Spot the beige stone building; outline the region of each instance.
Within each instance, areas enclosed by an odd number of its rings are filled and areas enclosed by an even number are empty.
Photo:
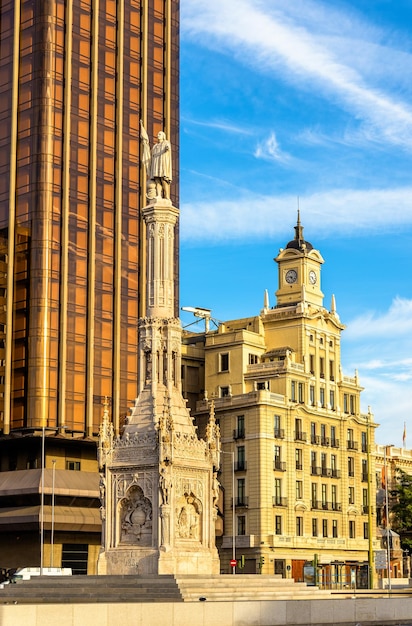
[[[317,564],[317,573],[325,585],[343,585],[356,581],[358,587],[368,585],[368,564],[373,564],[373,551],[380,546],[375,537],[375,508],[376,486],[373,450],[375,423],[371,413],[362,414],[360,410],[361,386],[357,376],[344,376],[341,369],[341,333],[344,328],[337,313],[334,297],[329,310],[324,307],[321,280],[322,256],[303,236],[303,229],[298,218],[294,239],[281,249],[275,260],[278,265],[278,286],[275,305],[271,308],[266,294],[263,309],[257,316],[221,323],[217,330],[198,335],[188,333],[185,338],[183,375],[184,389],[190,405],[195,406],[196,388],[204,397],[196,402],[195,416],[202,432],[212,398],[221,429],[223,456],[220,478],[223,494],[222,515],[224,519],[220,550],[222,572],[229,572],[233,553],[233,528],[235,533],[235,554],[245,573],[276,573],[299,580],[308,579],[314,574],[309,563]]]
[[[412,450],[392,445],[375,445],[376,494],[376,513],[377,535],[381,540],[381,548],[387,550],[386,536],[390,535],[390,551],[391,573],[392,579],[409,578],[411,570],[411,556],[408,550],[402,550],[399,534],[392,530],[392,519],[391,510],[393,502],[392,491],[395,487],[398,479],[397,471],[400,470],[412,476]],[[378,572],[378,578],[387,577],[387,569]],[[388,506],[386,506],[386,498],[388,498]]]

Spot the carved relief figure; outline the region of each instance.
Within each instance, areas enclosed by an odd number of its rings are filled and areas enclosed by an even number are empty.
[[[100,495],[100,499],[102,506],[105,506],[105,500],[106,482],[105,477],[103,473],[100,473],[99,489]]]
[[[170,493],[172,486],[169,469],[163,466],[160,471],[159,482],[160,491],[161,491],[162,504],[167,505],[169,504]]]
[[[190,539],[200,541],[201,539],[201,505],[200,503],[193,494],[189,495],[185,494],[185,497],[183,503],[177,511],[177,536],[182,539]]]
[[[106,482],[104,474],[101,471],[100,476],[99,487],[101,507],[100,505],[100,517],[102,524],[101,544],[103,547],[105,543],[106,527]]]
[[[146,370],[145,380],[146,384],[152,381],[152,354],[149,348],[148,350],[145,350]]]
[[[169,510],[162,506],[161,515],[161,546],[165,547],[169,546],[170,542],[170,515]]]
[[[216,510],[218,506],[219,497],[220,493],[220,484],[217,478],[217,472],[214,472],[213,475],[212,489],[213,501],[213,506]]]
[[[152,525],[152,505],[149,499],[145,497],[141,488],[137,486],[132,486],[127,493],[127,497],[123,500],[120,513],[121,523],[121,543],[129,543],[143,545],[150,545],[151,541]]]

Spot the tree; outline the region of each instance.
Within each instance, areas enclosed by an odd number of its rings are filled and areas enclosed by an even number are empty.
[[[400,536],[402,549],[407,549],[412,552],[412,476],[397,468],[396,475],[396,485],[390,490],[390,494],[393,499],[391,506],[391,523],[392,529],[396,531]]]

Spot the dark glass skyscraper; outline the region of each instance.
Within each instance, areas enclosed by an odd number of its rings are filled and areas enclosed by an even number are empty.
[[[0,5],[0,423],[1,472],[39,468],[38,448],[31,452],[15,442],[16,435],[35,438],[45,427],[47,443],[70,440],[92,440],[97,434],[105,396],[109,401],[116,430],[137,394],[137,320],[142,309],[145,277],[141,209],[145,202],[143,192],[144,174],[140,159],[139,122],[141,118],[151,138],[164,129],[173,146],[174,163],[173,202],[178,206],[178,110],[179,0],[4,0]]]

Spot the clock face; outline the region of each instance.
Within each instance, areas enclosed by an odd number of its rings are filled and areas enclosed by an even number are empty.
[[[316,284],[317,280],[317,276],[315,272],[316,271],[311,270],[309,273],[309,280],[312,285]]]
[[[293,269],[291,269],[287,271],[285,275],[285,279],[287,283],[292,284],[296,282],[297,280],[297,271]]]

